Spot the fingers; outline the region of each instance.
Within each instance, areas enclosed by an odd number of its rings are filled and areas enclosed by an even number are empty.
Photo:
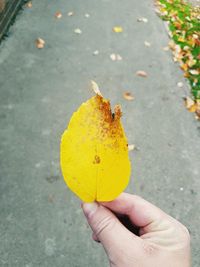
[[[112,211],[120,214],[127,215],[135,226],[141,227],[145,227],[154,222],[162,218],[167,215],[166,214],[158,208],[140,197],[133,195],[131,195],[126,193],[122,193],[118,198],[110,202],[104,202],[100,204],[108,208]]]
[[[96,235],[93,233],[92,235],[92,239],[97,242],[100,243],[100,242]]]
[[[137,243],[136,248],[139,247],[137,242],[141,242],[140,238],[134,235],[123,226],[112,212],[106,208],[96,203],[84,203],[82,206],[85,215],[93,231],[93,239],[98,240],[100,241],[109,255],[112,254],[111,249],[115,253],[116,253],[121,249],[123,248],[124,244],[130,240],[131,242],[135,242]]]

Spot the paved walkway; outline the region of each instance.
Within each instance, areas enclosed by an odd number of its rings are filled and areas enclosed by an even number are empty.
[[[80,209],[80,202],[66,187],[60,173],[59,164],[59,147],[60,137],[73,111],[85,100],[92,96],[89,89],[90,79],[95,80],[100,86],[104,95],[115,103],[121,103],[124,113],[123,120],[130,144],[135,144],[139,149],[130,153],[133,171],[132,180],[127,191],[141,195],[183,222],[191,230],[193,253],[193,266],[199,266],[200,259],[199,250],[200,178],[200,124],[194,119],[193,115],[185,110],[182,99],[190,90],[177,65],[173,63],[170,51],[166,52],[162,49],[168,44],[168,38],[162,21],[155,15],[152,1],[121,0],[101,0],[33,1],[33,7],[24,11],[11,29],[11,36],[0,46],[0,201],[0,266],[17,267],[68,267],[108,266],[102,247],[91,240],[91,234]],[[46,42],[45,48],[40,50],[35,47],[34,40],[39,37],[43,38]],[[129,103],[121,96],[125,90],[134,93],[135,100]],[[145,70],[148,74],[147,79],[135,76],[137,70]],[[119,61],[112,61],[109,55],[113,53],[120,54],[123,60]],[[121,33],[113,33],[111,28],[118,24],[125,30]],[[55,11],[62,11],[63,17],[59,20],[54,17]],[[148,19],[148,23],[136,21],[140,16]],[[66,16],[69,11],[75,11],[75,16]],[[178,82],[184,82],[183,88],[176,87]],[[73,33],[76,28],[81,29],[82,34]],[[145,41],[151,42],[150,48],[144,45]],[[92,55],[95,50],[99,51],[98,55]],[[87,12],[91,17],[84,17]]]

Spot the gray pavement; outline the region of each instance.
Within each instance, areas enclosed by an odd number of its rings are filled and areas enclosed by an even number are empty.
[[[60,173],[59,164],[59,147],[60,137],[72,114],[80,104],[91,96],[89,88],[91,78],[101,86],[104,95],[114,104],[121,103],[124,113],[123,120],[130,144],[135,144],[139,149],[130,153],[132,164],[132,179],[127,191],[144,197],[184,223],[191,230],[192,242],[193,266],[198,267],[200,261],[199,246],[200,182],[200,124],[194,118],[193,114],[186,111],[183,105],[182,97],[189,93],[189,87],[177,65],[173,62],[170,51],[166,52],[162,48],[168,44],[168,38],[163,23],[156,15],[151,1],[121,0],[33,1],[33,7],[24,11],[11,29],[11,36],[0,46],[0,234],[0,266],[17,267],[60,267],[69,266],[86,267],[90,266],[103,267],[108,265],[104,252],[100,245],[91,240],[91,233],[82,214],[79,200],[67,189]],[[45,48],[39,51],[35,46],[34,42],[39,36],[47,42]],[[128,102],[121,96],[124,91],[131,91],[136,99],[132,102]],[[114,62],[108,57],[112,52],[122,55],[123,61]],[[121,25],[125,31],[120,34],[112,33],[112,27],[116,25]],[[136,70],[145,70],[148,74],[147,79],[135,76]],[[59,20],[54,19],[54,13],[60,10],[64,16]],[[146,17],[149,23],[137,22],[137,17]],[[184,88],[177,88],[177,82],[184,82]],[[83,33],[78,35],[73,32],[79,27]],[[69,11],[74,11],[75,15],[71,17],[66,16]],[[144,41],[150,42],[152,47],[145,47]],[[99,55],[93,56],[94,50],[99,50]],[[91,14],[89,18],[84,17],[85,13]]]

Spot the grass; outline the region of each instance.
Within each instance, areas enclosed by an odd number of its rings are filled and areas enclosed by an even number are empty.
[[[156,0],[157,11],[161,18],[167,22],[170,36],[172,40],[170,41],[169,46],[172,49],[174,57],[174,61],[179,62],[181,68],[184,72],[184,76],[188,79],[191,86],[193,96],[196,101],[200,99],[200,7],[194,7],[189,3],[185,1],[181,0]]]

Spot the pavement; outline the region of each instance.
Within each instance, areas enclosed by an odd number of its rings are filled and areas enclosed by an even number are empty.
[[[90,80],[95,80],[99,85],[104,96],[111,99],[112,104],[121,103],[123,111],[123,122],[130,144],[134,144],[138,148],[130,152],[132,164],[132,177],[127,192],[140,195],[158,206],[185,224],[191,232],[192,244],[193,266],[198,267],[200,260],[199,247],[200,181],[200,124],[184,107],[182,97],[189,94],[190,88],[177,64],[173,62],[171,52],[162,50],[169,42],[163,22],[155,14],[152,1],[121,0],[33,1],[33,7],[25,9],[17,18],[16,23],[11,27],[10,36],[1,44],[0,51],[0,205],[0,267],[65,267],[85,267],[92,266],[101,267],[109,266],[103,249],[91,239],[91,232],[80,209],[80,202],[66,186],[60,173],[59,160],[59,151],[60,137],[72,114],[82,102],[91,97]],[[45,40],[45,47],[39,50],[35,46],[35,40],[38,36]],[[127,101],[122,97],[123,91],[130,91],[135,97],[135,101]],[[112,32],[112,26],[121,25],[125,31],[119,34]],[[113,61],[109,58],[112,53],[121,54],[122,61]],[[148,72],[148,77],[144,78],[134,75],[139,69]],[[63,15],[61,19],[55,19],[54,14],[60,10]],[[148,19],[148,23],[136,21],[140,16]],[[76,28],[81,29],[82,34],[73,33]],[[145,41],[151,42],[150,48],[144,45]],[[66,14],[71,11],[75,11],[74,17]],[[182,89],[177,86],[178,82],[184,83]],[[99,55],[92,55],[95,50],[99,51]]]

